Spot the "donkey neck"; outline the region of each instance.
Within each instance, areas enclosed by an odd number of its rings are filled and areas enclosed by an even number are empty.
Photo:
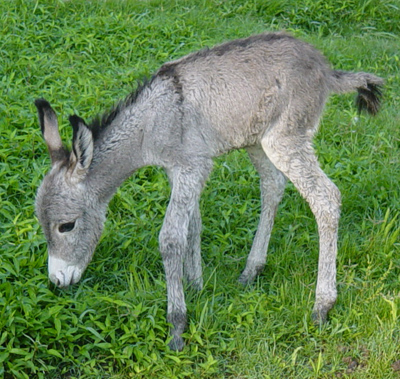
[[[94,143],[93,159],[87,179],[90,186],[100,197],[107,199],[111,197],[119,186],[135,171],[141,167],[145,166],[142,154],[142,143],[144,131],[138,124],[135,124],[135,119],[131,120],[127,119],[122,115],[118,115],[115,119],[112,124],[108,126]]]
[[[155,137],[156,125],[164,123],[167,118],[176,95],[171,89],[171,83],[161,79],[153,80],[140,90],[140,94],[135,96],[134,101],[129,104],[127,99],[119,108],[110,124],[105,126],[94,142],[94,149],[93,158],[87,180],[91,187],[98,196],[108,201],[120,185],[139,168],[149,165],[159,164],[158,160],[154,158],[154,146],[152,142]]]

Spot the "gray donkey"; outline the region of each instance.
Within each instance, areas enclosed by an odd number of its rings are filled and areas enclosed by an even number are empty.
[[[165,64],[145,83],[112,110],[88,125],[75,114],[68,119],[73,127],[72,152],[62,146],[56,115],[47,100],[36,100],[42,133],[50,154],[52,166],[38,190],[36,201],[37,214],[48,243],[48,267],[50,280],[62,288],[78,282],[90,261],[102,231],[107,206],[118,186],[136,170],[147,165],[161,166],[167,171],[172,191],[159,239],[159,245],[165,270],[168,300],[167,319],[172,324],[170,348],[180,351],[184,345],[181,335],[186,326],[186,309],[182,279],[183,275],[194,287],[201,289],[203,285],[200,250],[201,219],[199,209],[200,194],[213,165],[212,159],[233,149],[245,148],[260,176],[262,205],[258,229],[244,270],[239,279],[242,284],[251,283],[264,267],[273,221],[288,178],[309,204],[318,224],[320,249],[315,303],[312,316],[315,320],[324,321],[336,300],[336,264],[338,225],[340,210],[340,192],[319,167],[312,145],[312,138],[317,129],[324,103],[331,92],[342,93],[358,90],[357,105],[373,115],[379,110],[382,79],[370,74],[332,71],[322,55],[310,45],[284,33],[266,33],[228,42],[210,49],[206,49]]]

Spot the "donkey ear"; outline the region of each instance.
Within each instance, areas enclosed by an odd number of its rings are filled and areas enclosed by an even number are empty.
[[[54,111],[46,100],[42,99],[35,100],[35,105],[37,108],[42,134],[46,143],[51,157],[52,165],[56,163],[65,159],[67,155],[67,150],[63,147],[61,138],[59,133],[57,117]]]
[[[93,157],[93,136],[92,132],[81,118],[76,115],[72,115],[74,116],[70,116],[69,120],[73,128],[72,155],[71,153],[70,160],[72,168],[72,178],[77,181],[81,181],[85,177],[87,173]]]

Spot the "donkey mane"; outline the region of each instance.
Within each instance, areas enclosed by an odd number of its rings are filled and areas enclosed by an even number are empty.
[[[137,86],[135,90],[129,94],[122,100],[116,103],[112,108],[101,115],[98,115],[94,117],[88,126],[92,132],[94,141],[98,140],[103,131],[108,128],[118,115],[125,109],[135,103],[140,95],[143,91],[151,82],[153,78],[144,77],[143,79],[137,81]]]

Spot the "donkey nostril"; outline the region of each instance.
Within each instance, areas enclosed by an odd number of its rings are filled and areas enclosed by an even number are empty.
[[[62,283],[59,277],[59,275],[55,274],[51,274],[50,277],[51,282],[55,284],[57,287],[61,287],[62,285]]]
[[[57,278],[55,274],[51,274],[49,277],[51,282],[55,284],[57,286],[59,286],[60,282],[58,278]]]

